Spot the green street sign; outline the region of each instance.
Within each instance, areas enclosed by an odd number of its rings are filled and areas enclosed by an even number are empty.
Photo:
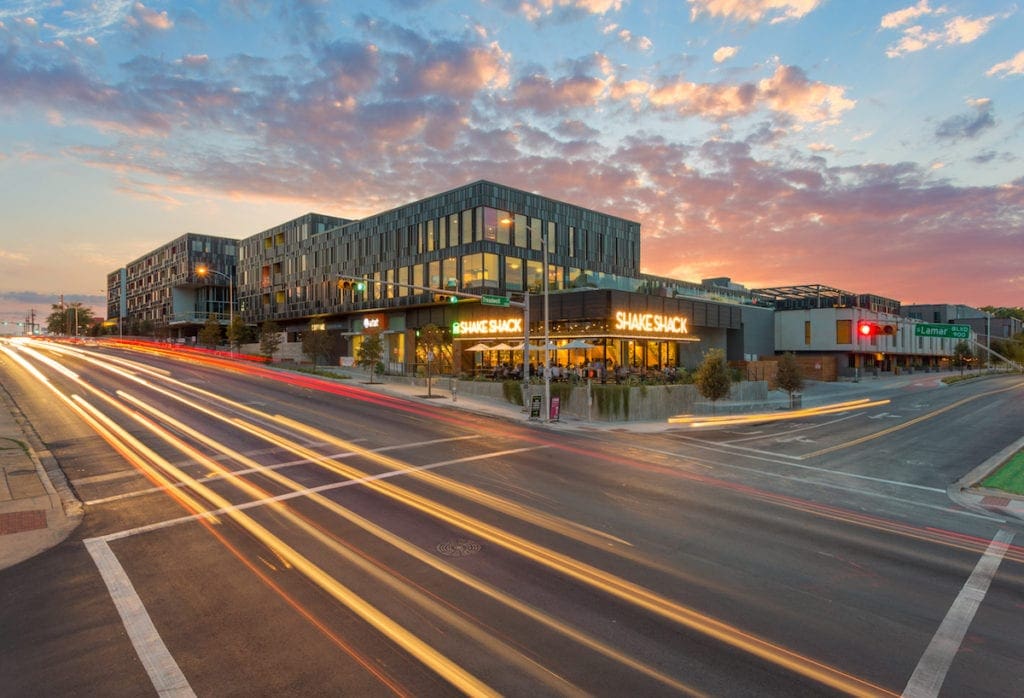
[[[480,301],[482,305],[486,305],[506,307],[510,307],[510,300],[507,296],[486,295],[482,295]]]
[[[969,339],[971,328],[967,325],[919,323],[915,325],[915,336],[922,337],[930,337],[960,339]]]

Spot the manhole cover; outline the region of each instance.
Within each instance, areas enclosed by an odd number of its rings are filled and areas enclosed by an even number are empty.
[[[462,557],[472,555],[477,553],[481,550],[481,545],[474,541],[462,539],[457,539],[444,542],[437,546],[438,552],[445,556],[456,557]]]

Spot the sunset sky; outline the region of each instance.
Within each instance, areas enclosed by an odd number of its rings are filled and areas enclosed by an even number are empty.
[[[60,295],[94,305],[101,316],[106,274],[186,231],[242,238],[310,211],[355,219],[480,179],[488,179],[641,222],[643,271],[693,281],[722,275],[748,287],[816,283],[918,303],[1024,306],[1024,9],[1015,2],[794,0],[348,0],[344,2],[245,0],[199,2],[4,0],[0,10],[0,320],[23,320],[31,307],[44,316]]]

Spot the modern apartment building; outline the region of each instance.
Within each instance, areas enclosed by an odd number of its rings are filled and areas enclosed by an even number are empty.
[[[582,363],[645,368],[696,364],[708,346],[721,346],[740,359],[744,352],[744,305],[707,298],[712,293],[706,287],[640,274],[640,223],[486,181],[480,181],[356,221],[311,214],[244,239],[239,248],[237,293],[241,315],[251,324],[273,319],[293,340],[312,327],[328,331],[334,338],[338,357],[353,356],[367,329],[382,335],[391,370],[407,371],[425,359],[425,349],[417,344],[417,332],[429,324],[443,329],[451,337],[446,358],[456,372],[472,372],[495,362],[522,363],[526,322],[533,344],[541,340],[546,306],[554,362],[565,365]],[[345,282],[353,278],[363,281],[362,291]],[[760,346],[770,348],[771,337],[763,337]],[[527,299],[528,314],[517,306]]]
[[[118,321],[121,333],[134,334],[155,331],[165,336],[177,338],[195,335],[197,327],[205,323],[212,314],[224,324],[228,322],[237,254],[238,241],[229,238],[187,233],[108,274],[107,279],[107,321]],[[201,266],[209,270],[205,275],[198,274],[196,270]]]

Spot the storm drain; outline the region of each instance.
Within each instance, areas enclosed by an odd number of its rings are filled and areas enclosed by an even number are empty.
[[[463,539],[454,539],[440,543],[437,547],[437,550],[440,554],[451,557],[463,557],[472,555],[478,553],[481,549],[481,545],[475,541]]]

